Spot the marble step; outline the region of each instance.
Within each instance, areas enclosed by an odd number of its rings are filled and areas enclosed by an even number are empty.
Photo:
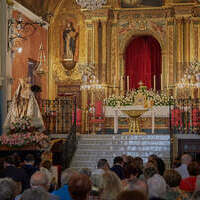
[[[77,148],[77,154],[90,154],[90,152],[94,153],[95,152],[105,152],[104,154],[112,153],[117,152],[115,153],[122,152],[131,152],[129,153],[136,152],[158,152],[169,151],[170,149],[170,147],[166,145],[164,146],[158,146],[160,145],[154,146],[150,146],[146,145],[148,146],[110,146],[104,147],[106,146],[100,147],[95,146],[84,148],[84,146],[81,146]]]
[[[139,141],[114,141],[110,142],[106,141],[101,143],[99,143],[95,141],[91,143],[86,143],[78,142],[79,146],[79,147],[83,148],[82,147],[86,149],[87,148],[98,146],[100,147],[101,146],[105,147],[114,146],[112,147],[119,146],[168,146],[170,143],[170,141],[141,141],[137,140]]]
[[[170,154],[170,135],[80,135],[78,138],[78,144],[77,149],[73,158],[71,165],[71,167],[78,169],[86,167],[92,169],[96,168],[97,161],[102,158],[107,159],[111,167],[113,165],[113,161],[114,157],[124,155],[122,154],[130,155],[134,157],[138,156],[142,158],[144,162],[147,162],[148,156],[152,154],[155,154],[159,156],[167,163],[169,162]]]
[[[170,136],[168,135],[99,135],[101,134],[97,135],[90,135],[88,134],[86,135],[87,134],[79,136],[79,141],[85,140],[89,141],[90,140],[98,141],[111,139],[109,140],[135,140],[133,141],[138,140],[146,140],[144,141],[151,140],[155,141],[158,140],[170,140]]]

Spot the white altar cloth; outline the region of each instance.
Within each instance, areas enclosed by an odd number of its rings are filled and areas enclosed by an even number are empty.
[[[122,111],[123,110],[127,109],[128,110],[132,110],[136,108],[135,106],[122,106],[116,107],[106,106],[104,107],[105,117],[109,117],[114,118],[114,133],[117,133],[118,131],[118,119],[119,117],[123,118],[127,118],[129,116]],[[155,118],[165,118],[169,117],[169,106],[154,106],[151,108],[146,112],[142,115],[140,116],[144,118],[151,117],[152,119],[152,133],[154,133],[155,127]]]

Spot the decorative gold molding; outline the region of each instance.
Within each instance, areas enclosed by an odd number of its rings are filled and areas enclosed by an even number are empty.
[[[70,71],[66,71],[63,67],[61,63],[54,63],[53,66],[53,74],[54,78],[57,82],[62,81],[75,81],[79,80],[80,82],[81,78],[81,73],[78,68],[78,64],[76,64],[75,68]]]

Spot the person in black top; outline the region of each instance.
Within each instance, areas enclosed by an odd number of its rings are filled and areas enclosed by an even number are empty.
[[[114,164],[112,168],[111,167],[111,171],[115,172],[121,180],[125,179],[125,174],[123,166],[123,158],[119,156],[118,156],[114,158],[113,164]]]
[[[19,183],[21,183],[22,187],[22,191],[23,190],[27,189],[29,185],[29,181],[28,176],[24,170],[25,169],[19,168],[18,169],[15,165],[15,161],[14,156],[11,155],[7,157],[4,162],[4,168],[0,173],[0,178],[4,178],[7,177],[11,178],[15,181]]]
[[[24,165],[22,165],[23,170],[24,169],[28,176],[28,180],[29,180],[28,182],[30,182],[31,175],[32,176],[36,171],[40,170],[34,166],[35,162],[35,159],[33,155],[31,154],[27,154],[25,157],[24,161]],[[29,186],[30,188],[30,183]]]

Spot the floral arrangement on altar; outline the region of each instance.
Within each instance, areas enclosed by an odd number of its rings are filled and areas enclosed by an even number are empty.
[[[5,145],[10,147],[14,146],[15,147],[20,147],[29,145],[33,145],[37,146],[41,148],[47,148],[49,144],[49,137],[43,133],[39,132],[38,131],[35,127],[33,127],[31,122],[31,118],[26,116],[21,117],[23,118],[18,118],[13,122],[10,125],[8,133],[1,136],[0,137],[0,145]]]
[[[188,68],[187,67],[185,71],[186,75],[194,76],[199,73],[200,73],[200,62],[196,62],[198,61],[191,63],[191,64]]]
[[[5,145],[9,147],[13,147],[12,146],[16,147],[20,147],[30,145],[34,145],[43,148],[47,148],[49,143],[49,137],[46,135],[42,133],[38,132],[25,132],[27,133],[22,132],[21,133],[17,133],[13,134],[0,136],[0,145]]]
[[[141,94],[145,96],[147,101],[151,101],[154,106],[165,106],[172,105],[173,103],[173,96],[168,96],[167,94],[154,92],[152,89],[148,90],[146,86],[141,86],[137,89],[135,89],[130,91],[125,95],[127,96],[117,96],[113,95],[105,99],[104,102],[106,106],[113,106],[111,107],[120,106],[130,106],[134,104],[135,97],[140,93]]]
[[[23,118],[18,118],[13,122],[10,124],[9,130],[10,128],[9,133],[16,133],[21,132],[32,131],[33,129],[33,127],[31,125],[31,119],[29,117],[25,116],[21,117]]]

